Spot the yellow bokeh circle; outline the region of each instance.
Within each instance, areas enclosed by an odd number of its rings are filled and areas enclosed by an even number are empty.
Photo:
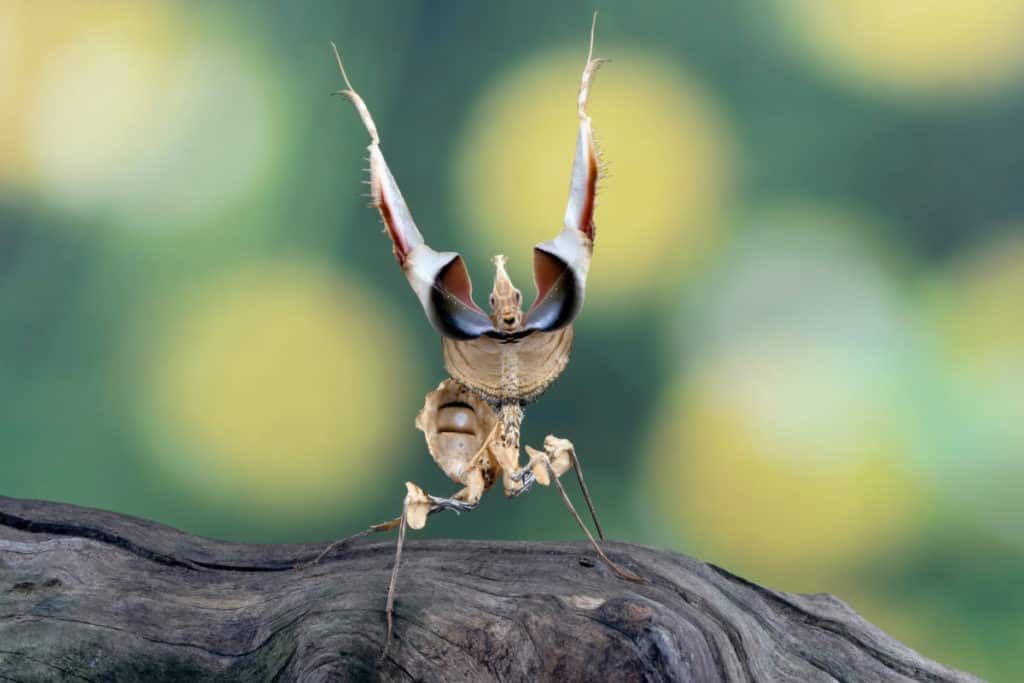
[[[863,85],[913,94],[971,92],[1003,83],[1020,74],[1024,61],[1024,42],[1021,37],[1024,26],[1024,3],[1013,0],[845,0],[838,2],[811,0],[776,0],[784,19],[799,42],[808,48],[811,57],[824,60],[825,65]]]
[[[18,3],[0,8],[0,179],[18,189],[31,191],[44,201],[76,212],[97,213],[130,227],[178,227],[201,222],[251,196],[266,183],[282,144],[281,103],[268,63],[241,40],[224,40],[224,32],[196,22],[171,3],[113,1],[100,3]]]
[[[1022,542],[1020,523],[1024,510],[1018,484],[1024,477],[1024,326],[1024,239],[1018,226],[1009,234],[1014,235],[986,243],[941,274],[933,291],[933,307],[940,357],[950,384],[942,399],[954,421],[946,426],[944,467],[938,471],[946,486],[949,498],[967,506],[983,523],[1003,533],[1017,544]]]
[[[411,415],[392,415],[393,406],[407,403],[406,387],[418,386],[411,378],[402,343],[403,331],[379,299],[350,279],[307,264],[257,266],[219,279],[189,295],[164,329],[153,361],[156,426],[167,442],[165,466],[198,491],[218,499],[257,499],[274,511],[299,513],[310,505],[339,502],[358,493],[383,474],[395,454],[396,436],[411,428]]]
[[[32,131],[39,128],[38,116],[54,112],[66,115],[64,130],[52,131],[75,144],[90,144],[93,169],[72,167],[91,163],[78,149],[64,150],[70,155],[68,173],[87,173],[97,167],[108,167],[127,161],[138,150],[132,130],[148,126],[153,117],[161,116],[160,80],[174,55],[173,47],[185,35],[179,16],[164,4],[113,0],[101,3],[60,2],[50,3],[12,2],[0,6],[0,179],[17,186],[30,181],[35,173],[35,143],[50,145],[58,153],[61,140],[36,140]],[[37,99],[41,89],[58,80],[63,89],[40,110]],[[107,76],[106,80],[90,78],[96,71],[95,66]]]
[[[1024,376],[1024,236],[1024,226],[1016,226],[1011,233],[1017,237],[995,241],[971,254],[947,273],[947,291],[941,311],[941,318],[947,341],[946,346],[953,364],[972,383],[991,390],[1001,388],[1000,401],[1010,401],[1016,416],[1006,424],[1020,430],[1022,446],[1024,446],[1024,391],[1020,390],[1019,382]]]
[[[610,46],[599,51],[615,59],[601,69],[592,88],[589,111],[608,174],[598,195],[596,251],[587,289],[593,302],[622,302],[634,291],[678,280],[683,269],[705,250],[715,233],[717,211],[722,205],[730,177],[730,140],[725,122],[708,95],[692,76],[665,61]],[[577,134],[576,98],[585,55],[578,50],[541,53],[494,81],[472,111],[456,152],[456,194],[477,258],[498,253],[509,255],[512,273],[520,287],[529,290],[532,245],[555,236],[562,225]]]
[[[800,591],[821,590],[829,579],[902,538],[913,528],[918,488],[901,461],[908,444],[885,396],[845,390],[862,370],[854,352],[825,343],[781,335],[751,339],[700,363],[700,369],[667,403],[652,448],[651,483],[660,512],[667,525],[698,544],[704,556],[733,566],[746,574],[777,587]]]
[[[874,231],[856,216],[837,208],[798,203],[759,207],[729,250],[717,253],[716,266],[691,286],[696,298],[681,308],[678,348],[685,349],[687,370],[665,402],[650,445],[649,479],[660,518],[679,538],[696,544],[701,555],[774,586],[801,591],[820,590],[916,530],[924,492],[913,469],[918,420],[905,406],[906,386],[915,382],[918,358],[902,293],[882,258],[863,239]]]

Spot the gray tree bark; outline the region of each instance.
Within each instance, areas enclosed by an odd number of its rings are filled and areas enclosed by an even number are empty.
[[[0,681],[336,680],[521,681],[553,680],[690,681],[969,681],[979,680],[924,658],[858,617],[847,605],[828,595],[793,595],[760,587],[718,567],[675,553],[622,543],[606,544],[610,557],[648,580],[638,585],[617,579],[583,543],[411,541],[406,546],[395,611],[395,639],[385,660],[378,662],[385,634],[384,599],[394,552],[393,540],[355,544],[338,550],[318,565],[297,570],[295,566],[314,557],[323,546],[233,544],[194,537],[151,522],[93,509],[0,497]]]

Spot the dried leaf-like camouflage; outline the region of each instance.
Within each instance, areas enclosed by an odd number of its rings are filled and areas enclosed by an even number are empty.
[[[462,488],[449,498],[435,497],[409,481],[401,517],[373,526],[359,535],[396,528],[400,529],[386,605],[388,627],[385,655],[393,627],[394,597],[406,528],[422,529],[431,513],[449,509],[458,513],[472,510],[500,476],[506,497],[520,496],[536,482],[556,485],[566,505],[600,556],[619,576],[632,581],[640,579],[608,559],[576,511],[559,478],[574,468],[600,538],[604,538],[573,445],[569,440],[548,435],[542,452],[526,446],[530,459],[525,468],[520,466],[520,431],[525,405],[539,397],[566,368],[574,339],[573,321],[582,307],[596,231],[593,218],[601,166],[586,106],[593,77],[603,60],[592,58],[596,12],[578,98],[579,130],[563,227],[553,239],[535,245],[533,257],[536,300],[524,313],[522,292],[512,284],[503,255],[494,257],[495,279],[489,298],[490,315],[474,303],[469,273],[461,256],[454,252],[437,252],[427,244],[416,225],[381,150],[379,136],[368,107],[352,86],[335,47],[335,55],[347,88],[339,93],[351,99],[369,135],[370,184],[374,204],[379,210],[397,260],[432,326],[441,334],[444,363],[451,376],[428,394],[414,424],[423,432],[429,453],[445,474]],[[321,556],[354,537],[330,545]]]

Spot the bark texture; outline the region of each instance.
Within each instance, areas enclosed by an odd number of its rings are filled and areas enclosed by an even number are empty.
[[[583,543],[411,541],[406,546],[396,605],[395,639],[385,660],[378,663],[385,632],[384,599],[393,556],[393,539],[359,543],[337,551],[318,565],[297,571],[294,566],[313,557],[322,546],[233,544],[194,537],[151,522],[93,509],[0,497],[0,681],[333,680],[520,681],[554,680],[695,681],[978,681],[919,655],[878,630],[833,596],[785,594],[755,585],[720,568],[678,554],[630,544],[607,543],[610,557],[648,580],[636,585],[616,578]]]

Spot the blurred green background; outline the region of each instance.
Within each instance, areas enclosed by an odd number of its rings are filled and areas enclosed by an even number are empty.
[[[530,297],[530,247],[560,228],[575,137],[575,99],[592,9],[600,9],[596,54],[614,59],[598,75],[590,108],[610,173],[598,207],[596,252],[572,363],[557,384],[528,412],[523,438],[535,445],[551,432],[574,440],[610,536],[689,552],[770,586],[800,592],[831,591],[922,653],[997,681],[1024,677],[1024,140],[1024,2],[992,0],[773,0],[765,3],[457,2],[306,3],[8,2],[0,16],[0,495],[67,501],[135,514],[204,535],[248,541],[319,541],[341,536],[399,513],[406,478],[441,496],[456,489],[434,465],[412,423],[426,393],[444,377],[438,341],[403,279],[360,184],[367,137],[349,103],[326,96],[342,85],[327,43],[338,41],[353,80],[375,114],[390,164],[428,242],[464,253],[481,291],[490,287],[492,253],[508,253],[513,277]],[[580,534],[553,491],[540,488],[513,502],[494,492],[470,516],[437,516],[420,536],[576,540]]]

